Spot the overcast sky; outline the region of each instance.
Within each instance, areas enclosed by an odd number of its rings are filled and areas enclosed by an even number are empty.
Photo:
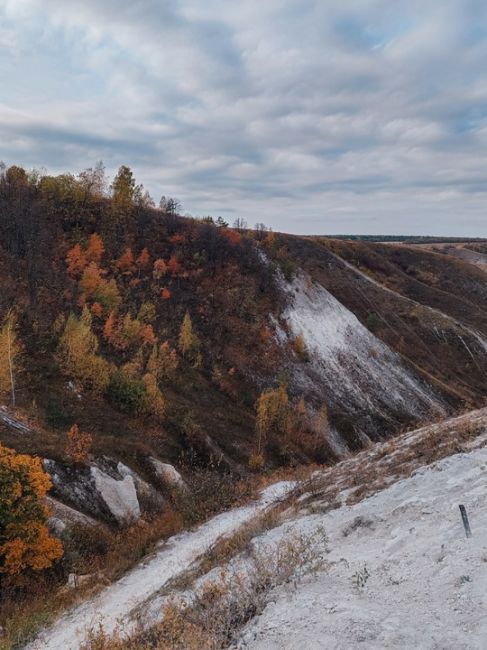
[[[0,0],[0,159],[28,167],[45,166],[50,172],[79,171],[102,159],[111,176],[120,164],[128,164],[157,201],[162,194],[179,197],[185,210],[197,215],[211,214],[264,222],[277,230],[305,233],[383,233],[487,236],[487,3],[483,0],[171,0]]]

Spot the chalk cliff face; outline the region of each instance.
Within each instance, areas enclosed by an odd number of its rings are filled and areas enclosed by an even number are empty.
[[[378,422],[384,421],[393,422],[402,418],[417,420],[437,417],[446,414],[446,404],[440,393],[424,380],[393,351],[361,324],[357,317],[320,284],[301,272],[291,283],[281,282],[288,303],[280,318],[281,325],[275,321],[276,336],[283,348],[298,337],[302,337],[306,350],[307,361],[303,362],[295,354],[288,364],[293,389],[306,395],[317,403],[325,402],[332,411],[343,411],[354,416],[357,429],[362,435],[377,435]]]

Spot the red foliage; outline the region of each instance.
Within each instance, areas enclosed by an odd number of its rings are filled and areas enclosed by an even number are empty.
[[[87,264],[86,256],[80,245],[76,244],[73,248],[68,251],[66,258],[67,270],[68,274],[72,276],[76,276],[81,274],[85,268]]]
[[[157,339],[154,333],[152,325],[148,324],[141,329],[140,334],[141,339],[144,344],[152,345],[156,343]]]
[[[117,260],[116,265],[119,270],[124,273],[129,273],[133,271],[135,267],[134,256],[132,252],[131,248],[126,248],[125,251],[119,259]]]
[[[98,302],[94,302],[91,308],[91,310],[92,314],[98,317],[101,317],[103,313],[103,309],[102,305]]]
[[[108,318],[105,323],[103,330],[103,335],[106,340],[109,341],[113,338],[114,328],[114,312],[111,312]]]
[[[150,264],[150,256],[147,248],[144,248],[141,252],[139,256],[136,261],[136,264],[139,269],[145,270],[149,268]]]
[[[102,239],[97,233],[93,233],[90,237],[88,245],[86,252],[86,258],[88,262],[95,262],[96,264],[100,263],[105,250],[104,244]]]
[[[225,228],[222,229],[222,234],[226,237],[229,242],[234,245],[238,245],[240,243],[241,239],[241,235],[235,230]]]
[[[181,266],[177,259],[175,255],[172,255],[167,264],[167,268],[171,275],[175,276],[179,274],[181,270]]]
[[[171,291],[167,288],[163,288],[161,292],[161,296],[163,299],[164,300],[168,300],[170,299],[172,295]]]
[[[179,245],[184,244],[186,241],[186,236],[183,234],[179,233],[174,235],[170,238],[170,242],[174,244]]]

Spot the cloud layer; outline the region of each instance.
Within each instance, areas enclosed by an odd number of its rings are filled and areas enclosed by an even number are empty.
[[[276,229],[304,233],[399,233],[487,236],[487,78],[484,71],[487,58],[487,4],[478,0],[391,1],[387,0],[247,0],[243,3],[209,0],[4,0],[0,9],[0,158],[9,163],[47,167],[50,171],[79,170],[102,158],[111,173],[121,164],[128,164],[157,200],[161,194],[178,196],[187,211],[245,217],[249,222],[264,221]]]

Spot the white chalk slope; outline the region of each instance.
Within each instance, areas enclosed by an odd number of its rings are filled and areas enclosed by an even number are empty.
[[[487,448],[448,457],[434,465],[417,470],[414,475],[351,507],[343,507],[323,515],[303,516],[287,526],[305,532],[323,525],[329,537],[329,569],[294,589],[290,587],[278,589],[264,613],[249,625],[237,646],[241,650],[323,650],[380,650],[384,649],[403,650],[486,650],[487,639]],[[473,533],[472,539],[466,539],[458,507],[462,502],[467,508]],[[361,590],[354,586],[353,574],[363,571],[365,565],[370,576]],[[273,532],[275,536],[282,535],[282,529]]]
[[[289,297],[289,304],[282,316],[292,337],[303,336],[312,361],[308,364],[299,364],[294,371],[296,381],[305,384],[308,391],[320,393],[324,388],[328,404],[333,403],[364,413],[377,413],[387,418],[392,413],[403,413],[419,417],[434,411],[438,414],[444,413],[443,405],[434,390],[413,371],[405,366],[400,357],[362,325],[355,315],[322,286],[303,275],[298,275],[291,283],[283,285]],[[283,330],[278,329],[278,336],[284,344],[286,336]]]

